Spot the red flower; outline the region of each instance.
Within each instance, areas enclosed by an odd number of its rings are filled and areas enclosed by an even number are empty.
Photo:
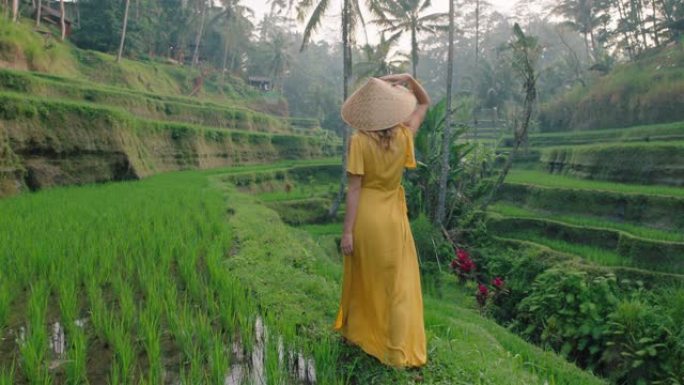
[[[457,256],[459,260],[466,260],[471,258],[469,258],[469,254],[468,252],[464,250],[459,248],[458,250],[457,248]]]
[[[500,277],[496,277],[492,280],[492,284],[495,288],[499,289],[502,289],[505,283],[503,279]]]
[[[484,285],[480,283],[478,286],[478,288],[479,294],[485,297],[488,295],[489,291],[489,289]]]

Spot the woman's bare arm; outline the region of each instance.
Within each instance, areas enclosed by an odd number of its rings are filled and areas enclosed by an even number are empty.
[[[396,75],[389,75],[381,77],[380,79],[396,84],[405,84],[414,94],[417,100],[418,104],[414,111],[404,123],[405,125],[409,127],[414,134],[416,134],[422,123],[431,102],[429,96],[423,87],[409,74],[400,74]]]
[[[356,217],[361,186],[362,176],[358,175],[348,174],[348,188],[346,200],[346,210],[342,238],[340,246],[344,255],[353,255],[353,228]]]

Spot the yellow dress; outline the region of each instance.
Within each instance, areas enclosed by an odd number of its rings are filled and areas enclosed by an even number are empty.
[[[390,151],[383,149],[369,136],[356,132],[350,139],[347,169],[349,173],[363,176],[357,212],[353,229],[353,255],[344,257],[344,270],[341,301],[334,329],[340,331],[344,337],[387,365],[398,367],[414,367],[424,365],[427,360],[420,278],[416,251],[407,216],[404,188],[400,185],[404,168],[416,168],[413,145],[413,135],[409,128],[399,125],[396,130]]]

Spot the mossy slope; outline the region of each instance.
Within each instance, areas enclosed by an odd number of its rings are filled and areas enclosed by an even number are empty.
[[[1,177],[4,194],[15,193],[25,188],[35,189],[56,185],[77,184],[139,178],[160,172],[187,169],[200,169],[248,163],[270,162],[281,159],[310,159],[330,154],[335,150],[325,147],[320,138],[290,134],[270,134],[242,131],[234,131],[186,124],[139,119],[119,110],[76,103],[24,97],[13,94],[0,94],[0,144],[3,166]]]

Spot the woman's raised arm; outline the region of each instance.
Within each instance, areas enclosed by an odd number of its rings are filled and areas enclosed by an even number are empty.
[[[417,107],[404,123],[405,125],[409,127],[414,134],[416,134],[425,117],[427,111],[431,102],[429,96],[423,87],[409,74],[403,74],[382,76],[380,79],[387,81],[394,84],[405,84],[414,94],[418,103]]]

